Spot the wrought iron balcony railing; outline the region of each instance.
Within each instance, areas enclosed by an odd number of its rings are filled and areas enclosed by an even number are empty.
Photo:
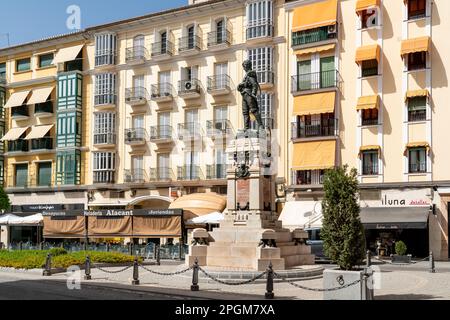
[[[209,120],[206,125],[207,129],[207,132],[208,136],[222,135],[231,134],[233,133],[233,127],[230,121],[228,120]]]
[[[43,137],[45,138],[35,139],[31,140],[31,150],[52,150],[53,148],[53,138],[49,137]]]
[[[409,163],[409,173],[426,173],[427,171],[427,166],[426,162],[420,162],[418,163]]]
[[[292,32],[292,46],[298,46],[318,42],[334,39],[338,36],[335,28],[332,33],[329,26],[324,26],[326,27],[315,28],[308,30],[296,32]]]
[[[196,165],[185,165],[183,166],[179,166],[177,171],[177,180],[180,181],[200,180],[203,179],[203,174],[202,174],[200,166]]]
[[[29,150],[29,140],[19,139],[18,140],[10,141],[8,141],[8,152],[28,152]]]
[[[303,91],[324,89],[329,88],[336,88],[340,89],[342,82],[341,76],[337,70],[329,70],[331,71],[326,71],[311,73],[302,74],[294,76],[292,76],[291,83],[292,87],[291,89],[292,93],[295,93]]]
[[[213,31],[208,33],[207,35],[208,41],[207,43],[208,47],[211,47],[219,45],[230,45],[232,42],[232,34],[230,30],[225,30],[223,31]]]
[[[134,87],[130,88],[125,89],[125,98],[128,103],[139,102],[145,102],[147,101],[149,96],[148,93],[147,89],[144,87]]]
[[[227,165],[225,164],[218,164],[214,165],[209,165],[207,166],[206,177],[207,180],[211,180],[226,179],[227,177]]]
[[[194,36],[187,36],[179,38],[179,53],[191,50],[195,50],[198,51],[202,50],[202,41],[201,37],[197,35],[192,35]]]
[[[131,128],[129,129],[125,129],[125,141],[127,144],[140,143],[145,143],[149,137],[145,128]]]
[[[210,92],[220,90],[231,90],[231,77],[225,74],[220,74],[222,75],[209,76],[207,80],[208,80],[207,87],[208,92]]]
[[[152,57],[162,56],[163,55],[167,55],[172,56],[174,52],[174,46],[173,42],[169,41],[166,41],[162,42],[157,42],[152,44],[152,51],[151,53]]]
[[[171,126],[167,125],[163,125],[161,126],[152,126],[150,129],[150,139],[151,141],[160,140],[169,140],[173,139],[173,130]]]
[[[173,96],[173,92],[174,92],[172,84],[168,83],[160,83],[151,86],[151,95],[152,99],[167,98],[172,98]]]
[[[197,123],[191,122],[189,123],[182,123],[178,124],[178,136],[179,140],[189,139],[202,137],[203,135],[202,129],[200,123]]]
[[[295,185],[321,185],[323,184],[325,171],[323,170],[307,170],[305,171],[293,171],[292,174],[292,184]]]
[[[158,167],[157,168],[153,168],[151,169],[150,180],[153,182],[158,182],[171,181],[175,179],[174,173],[171,167]]]
[[[147,182],[148,178],[147,173],[144,169],[133,169],[129,170],[125,170],[124,173],[124,182],[127,183],[143,183]]]
[[[193,79],[189,80],[183,80],[179,81],[178,92],[180,96],[184,95],[195,94],[200,94],[201,90],[201,84],[200,80],[196,79]]]
[[[115,145],[116,143],[116,135],[115,133],[111,131],[112,132],[108,132],[100,133],[94,132],[94,145]]]
[[[372,163],[374,164],[364,165],[363,166],[363,175],[377,175],[379,174],[378,163]]]
[[[93,183],[98,184],[110,184],[115,183],[115,170],[94,170],[93,173]]]
[[[149,60],[150,56],[147,49],[145,46],[135,46],[127,48],[126,49],[126,62],[128,63],[145,62],[145,61]]]
[[[337,133],[338,127],[338,119],[326,119],[324,120],[318,120],[312,121],[308,123],[301,122],[301,123],[296,122],[292,123],[292,139],[308,138],[315,137],[323,137],[336,136],[338,132]]]

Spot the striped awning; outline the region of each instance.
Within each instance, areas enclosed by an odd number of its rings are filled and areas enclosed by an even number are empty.
[[[427,52],[430,50],[431,44],[431,38],[428,36],[424,37],[421,37],[402,41],[401,48],[401,55],[403,56],[411,53],[420,52]]]
[[[296,50],[294,53],[298,56],[304,55],[307,54],[311,54],[315,53],[322,52],[335,49],[336,45],[335,43],[331,44],[315,47],[305,48],[307,49]]]
[[[78,55],[84,46],[84,44],[79,45],[65,48],[61,48],[56,54],[53,63],[54,64],[62,63],[75,60]]]
[[[379,96],[377,95],[373,95],[371,96],[364,96],[359,98],[358,101],[357,108],[358,112],[359,110],[378,109],[379,107]]]
[[[20,106],[24,104],[25,100],[28,96],[30,92],[30,90],[25,90],[27,91],[16,92],[11,95],[7,102],[4,106],[4,108],[11,108]]]
[[[33,126],[30,133],[25,137],[25,140],[30,140],[43,138],[54,126],[53,124],[51,125],[45,125],[37,126]]]
[[[53,86],[54,87],[49,87],[41,88],[33,90],[32,94],[30,98],[27,103],[27,105],[30,105],[42,103],[46,102],[48,98],[51,94],[55,87]]]
[[[20,138],[26,131],[29,127],[16,127],[18,128],[13,128],[8,131],[7,133],[0,141],[14,141]]]

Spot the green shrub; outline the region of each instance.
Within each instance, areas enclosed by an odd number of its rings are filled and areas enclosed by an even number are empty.
[[[51,257],[56,257],[61,255],[65,255],[68,254],[67,250],[66,250],[63,248],[53,248],[49,250],[49,253],[53,256]]]
[[[407,251],[407,247],[405,243],[402,241],[398,241],[397,243],[396,241],[395,248],[396,254],[402,256],[406,255]]]

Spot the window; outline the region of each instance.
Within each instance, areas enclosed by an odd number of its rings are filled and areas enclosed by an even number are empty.
[[[78,149],[73,151],[57,152],[57,183],[61,185],[76,185],[80,184],[81,180],[81,153]]]
[[[273,95],[272,93],[262,92],[258,97],[258,103],[262,120],[265,127],[266,128],[274,129],[274,123],[273,100]],[[251,128],[255,130],[257,129],[257,125],[256,120],[251,122]]]
[[[20,72],[27,71],[31,69],[31,59],[29,58],[24,58],[26,59],[21,59],[16,61],[16,72]]]
[[[260,37],[269,37],[273,36],[273,4],[271,0],[264,0],[260,1],[254,1],[247,4],[246,12],[247,22],[247,39],[250,39]]]
[[[361,76],[364,77],[373,76],[378,75],[378,61],[376,60],[366,60],[368,61],[363,61],[361,65]]]
[[[93,163],[94,177],[94,183],[109,183],[114,182],[115,162],[115,154],[111,152],[94,152],[93,155],[94,165]]]
[[[107,73],[105,74],[99,74],[95,76],[95,105],[114,104],[116,103],[116,74]]]
[[[362,153],[362,163],[363,175],[378,175],[379,172],[378,167],[378,151],[372,150],[370,151],[366,151]]]
[[[325,170],[308,170],[304,171],[295,171],[294,178],[294,184],[299,185],[318,185],[323,184],[324,174],[325,176]]]
[[[426,155],[426,148],[413,148],[408,150],[409,156],[409,173],[423,173],[427,172]]]
[[[227,38],[225,31],[224,20],[222,19],[216,22],[216,43],[219,44],[223,43]]]
[[[195,45],[195,27],[193,26],[189,26],[187,30],[188,37],[187,42],[187,49],[193,49]]]
[[[297,130],[293,135],[294,138],[304,138],[324,136],[332,136],[336,134],[336,130],[337,122],[335,119],[334,113],[325,113],[321,114],[309,115],[302,116],[298,116],[296,126]]]
[[[424,17],[426,16],[426,0],[408,0],[407,7],[408,5],[408,19],[412,19]]]
[[[115,113],[107,112],[100,113],[96,113],[94,121],[95,125],[94,132],[94,144],[111,144],[115,143],[115,121],[116,117]]]
[[[426,110],[427,98],[425,97],[416,97],[408,99],[408,120],[409,122],[420,121],[425,121],[426,119]]]
[[[16,164],[15,167],[15,186],[18,187],[24,187],[28,186],[28,164]]]
[[[45,67],[52,66],[53,64],[54,54],[53,53],[41,55],[38,57],[39,61],[39,68],[43,68]]]
[[[0,63],[0,79],[3,78],[3,79],[6,78],[6,63]]]
[[[159,53],[163,54],[167,53],[167,39],[168,41],[167,35],[167,31],[166,33],[165,31],[160,34],[161,40],[161,52]]]
[[[253,71],[254,69],[257,73],[259,83],[273,83],[273,75],[272,68],[273,64],[272,60],[273,54],[273,47],[263,47],[261,48],[257,48],[248,50],[248,58],[252,63]]]
[[[107,33],[95,35],[95,66],[98,66],[115,64],[116,53],[117,49],[117,39],[115,34],[110,34]]]
[[[426,57],[427,53],[425,52],[414,52],[416,53],[412,53],[408,54],[408,71],[424,69],[426,69]]]
[[[53,163],[49,162],[38,163],[38,178],[37,185],[40,186],[51,186],[52,170],[52,164]]]
[[[362,110],[362,124],[363,126],[378,125],[378,109],[374,108],[375,109],[370,109]]]

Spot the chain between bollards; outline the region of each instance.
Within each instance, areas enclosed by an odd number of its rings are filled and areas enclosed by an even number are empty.
[[[267,269],[267,283],[266,288],[265,299],[274,299],[274,291],[273,293],[274,287],[274,274],[272,262],[271,261]]]
[[[86,257],[85,266],[85,273],[84,280],[90,280],[92,279],[91,274],[91,263],[90,256],[88,256]]]
[[[45,268],[43,272],[43,276],[51,276],[51,255],[52,254],[48,253],[46,258],[45,267]]]
[[[370,250],[367,250],[366,255],[366,266],[367,268],[371,267],[371,254]]]
[[[138,285],[140,284],[139,277],[139,266],[138,257],[136,256],[134,261],[133,268],[133,278],[132,285]]]
[[[430,273],[434,273],[436,272],[435,269],[435,265],[433,253],[434,252],[430,251],[429,261],[430,265]]]
[[[199,278],[198,273],[199,275],[199,267],[198,258],[196,258],[194,263],[193,270],[193,275],[192,282],[191,291],[199,291],[199,287],[198,282]]]

